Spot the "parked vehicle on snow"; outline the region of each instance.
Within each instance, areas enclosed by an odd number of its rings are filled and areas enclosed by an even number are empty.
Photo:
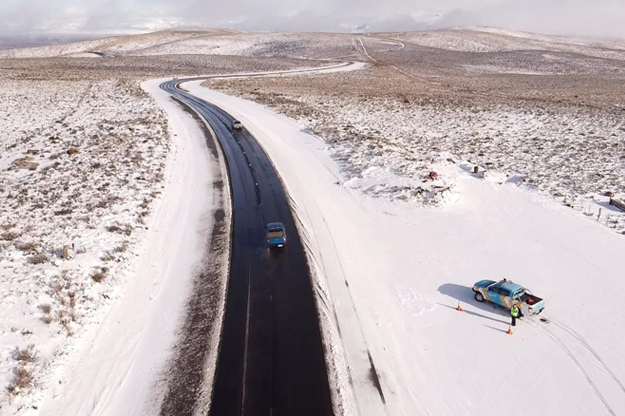
[[[541,313],[546,305],[544,300],[534,295],[527,289],[506,279],[497,282],[490,280],[483,280],[476,283],[473,288],[475,299],[479,302],[483,302],[488,301],[510,310],[515,303],[521,311],[521,316]]]
[[[232,125],[232,129],[235,130],[240,130],[244,127],[243,126],[241,122],[237,120],[233,120]]]
[[[266,225],[266,238],[267,244],[269,248],[282,248],[286,246],[286,234],[283,223],[278,222],[273,222]]]

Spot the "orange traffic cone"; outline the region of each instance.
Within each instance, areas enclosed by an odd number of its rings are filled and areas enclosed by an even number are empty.
[[[513,332],[510,325],[509,326],[507,333],[509,335],[513,335]]]
[[[456,310],[461,312],[462,311],[463,311],[461,307],[460,302],[458,302],[458,306],[457,306]]]

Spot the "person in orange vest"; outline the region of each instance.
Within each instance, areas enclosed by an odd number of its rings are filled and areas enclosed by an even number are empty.
[[[513,304],[510,310],[511,317],[512,319],[511,326],[516,326],[516,319],[520,317],[520,310],[516,304]]]

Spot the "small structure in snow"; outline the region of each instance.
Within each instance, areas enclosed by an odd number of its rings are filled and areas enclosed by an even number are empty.
[[[610,205],[612,205],[623,211],[625,211],[625,198],[621,200],[617,199],[613,197],[610,197]]]

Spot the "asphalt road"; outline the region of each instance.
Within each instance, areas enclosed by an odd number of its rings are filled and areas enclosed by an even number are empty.
[[[210,411],[211,416],[267,415],[316,416],[332,415],[332,404],[317,312],[308,264],[295,224],[288,197],[278,176],[269,159],[256,140],[245,130],[231,131],[232,117],[214,105],[199,99],[179,88],[179,83],[195,79],[167,81],[160,86],[180,101],[196,110],[210,125],[218,137],[226,159],[231,187],[233,212],[232,253],[223,329]],[[283,222],[287,233],[287,247],[283,250],[267,250],[264,226],[273,221]]]

